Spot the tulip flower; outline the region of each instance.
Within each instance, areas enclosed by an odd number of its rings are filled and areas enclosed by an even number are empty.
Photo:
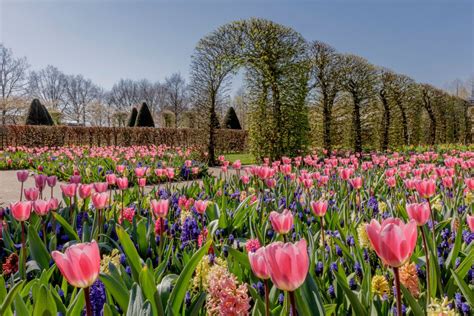
[[[158,201],[154,199],[150,201],[150,205],[153,212],[158,218],[164,218],[167,216],[169,207],[169,200],[161,199]]]
[[[33,202],[33,208],[36,214],[37,214],[40,216],[44,216],[48,214],[50,210],[50,205],[49,201],[41,200],[37,200]]]
[[[93,186],[88,184],[80,184],[78,188],[79,195],[81,199],[85,199],[89,197],[90,197],[92,190]]]
[[[384,220],[381,224],[374,219],[365,227],[372,246],[377,254],[385,264],[390,266],[394,269],[396,291],[397,307],[398,315],[401,315],[401,297],[400,288],[399,267],[406,263],[408,261],[412,254],[416,245],[417,235],[417,226],[415,221],[413,220],[406,224],[401,220],[397,218],[389,218]]]
[[[474,233],[474,216],[467,215],[467,223],[471,231],[471,233]]]
[[[418,226],[422,226],[427,223],[428,219],[429,221],[430,213],[429,205],[426,201],[425,203],[415,203],[407,204],[406,207],[409,218],[415,220]]]
[[[28,188],[30,189],[25,189],[24,192],[26,200],[30,201],[34,201],[38,199],[39,195],[39,190],[36,188]]]
[[[107,185],[111,185],[111,186],[116,184],[116,178],[117,178],[115,174],[111,173],[113,174],[107,174],[106,177],[106,182],[109,184]]]
[[[328,206],[328,201],[322,200],[318,200],[320,201],[311,201],[310,204],[311,209],[312,209],[316,216],[320,217],[321,221],[321,235],[323,247],[325,247],[324,232],[324,217],[326,213]]]
[[[106,208],[108,203],[108,194],[104,192],[100,192],[100,193],[97,192],[92,194],[92,198],[91,199],[94,206],[96,210],[101,210]]]
[[[208,205],[208,201],[203,200],[199,200],[195,202],[194,205],[197,212],[202,215],[204,214],[206,210]]]
[[[47,178],[47,176],[42,174],[39,174],[34,176],[35,182],[35,184],[39,191],[42,192],[46,184]]]
[[[116,183],[118,187],[120,190],[124,190],[128,188],[128,178],[126,177],[116,178]]]
[[[122,173],[122,175],[125,170],[125,165],[117,165],[116,168],[116,170],[118,173]]]
[[[22,201],[23,195],[24,182],[27,180],[29,174],[27,170],[20,170],[22,171],[17,171],[17,173],[16,173],[18,181],[21,182],[20,195],[20,201]]]
[[[254,252],[249,252],[248,257],[250,264],[252,270],[255,275],[256,276],[264,281],[265,293],[265,298],[266,316],[270,316],[269,309],[269,288],[267,279],[271,278],[270,277],[270,273],[267,262],[265,258],[265,247],[261,247]]]
[[[237,170],[241,169],[241,162],[240,160],[236,160],[232,165],[233,168]]]
[[[361,189],[362,185],[362,177],[356,177],[348,180],[351,185],[353,188],[353,189],[357,190]]]
[[[270,213],[269,218],[273,228],[273,230],[280,234],[286,234],[292,229],[293,223],[293,214],[287,209],[286,209],[281,213],[280,213],[273,211]]]
[[[466,186],[470,191],[474,191],[474,177],[470,177],[472,178],[466,178],[465,181]]]
[[[23,261],[21,274],[24,279],[25,276],[26,252],[25,225],[25,221],[29,219],[31,213],[32,207],[32,202],[20,202],[22,201],[11,204],[11,211],[14,218],[21,223],[21,239],[22,243]]]
[[[146,186],[146,178],[139,178],[138,181],[138,186],[142,188]]]
[[[424,198],[428,199],[435,194],[436,190],[436,184],[434,180],[428,179],[430,180],[420,180],[415,182],[415,187],[419,195]]]
[[[294,295],[294,291],[300,287],[305,282],[309,267],[309,259],[307,251],[307,244],[305,239],[302,239],[294,244],[292,243],[274,242],[265,247],[265,258],[272,282],[278,289],[289,292],[292,311],[292,315],[297,315]]]
[[[49,205],[49,209],[51,210],[55,210],[57,209],[59,205],[59,201],[55,198],[50,198],[48,201]]]
[[[108,187],[108,182],[98,182],[93,184],[94,190],[98,193],[103,193],[107,191]]]
[[[48,176],[46,180],[48,185],[51,189],[51,196],[49,197],[53,198],[54,190],[53,188],[56,186],[57,181],[57,177],[53,175],[54,176]]]
[[[61,183],[60,188],[63,194],[67,197],[71,198],[75,197],[77,188],[77,184],[73,184],[75,183],[71,184],[62,184]]]
[[[90,300],[90,293],[89,288],[98,278],[100,270],[100,251],[97,243],[94,239],[91,243],[78,243],[67,248],[64,254],[58,251],[53,251],[51,255],[64,278],[74,287],[83,288],[86,302],[86,316],[92,316],[92,310]]]
[[[76,184],[76,185],[81,183],[81,176],[79,175],[72,175],[70,178],[69,183],[72,184]]]

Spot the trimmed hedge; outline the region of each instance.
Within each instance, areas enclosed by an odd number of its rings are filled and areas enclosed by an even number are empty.
[[[37,147],[48,146],[53,147],[58,146],[79,145],[100,146],[111,145],[122,146],[160,144],[164,144],[172,146],[183,146],[187,147],[194,146],[202,147],[205,151],[208,137],[204,130],[198,129],[150,128],[144,127],[87,127],[65,126],[38,126],[16,125],[7,125],[5,126],[0,126],[0,147],[17,146]],[[247,132],[240,130],[220,129],[216,131],[216,148],[219,153],[240,152],[246,151],[247,147]]]

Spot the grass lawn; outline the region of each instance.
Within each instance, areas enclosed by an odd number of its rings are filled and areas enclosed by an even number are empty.
[[[226,159],[232,163],[237,160],[240,160],[243,166],[244,165],[254,164],[256,163],[255,158],[252,154],[248,153],[234,153],[230,154],[226,154],[224,155]]]

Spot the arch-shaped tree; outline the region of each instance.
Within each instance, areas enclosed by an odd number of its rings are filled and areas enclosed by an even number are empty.
[[[215,125],[211,123],[217,121],[216,109],[231,77],[240,67],[246,70],[245,83],[253,96],[251,100],[250,144],[252,152],[259,158],[266,157],[276,159],[284,155],[295,155],[304,150],[308,142],[308,125],[307,108],[305,102],[308,91],[309,64],[306,52],[306,43],[302,36],[292,29],[267,20],[251,18],[226,24],[199,41],[192,58],[191,82],[192,92],[198,104],[207,110],[207,124],[209,131],[208,149],[209,165],[214,164]]]

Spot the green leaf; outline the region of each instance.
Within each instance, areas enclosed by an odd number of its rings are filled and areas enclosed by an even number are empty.
[[[50,292],[45,285],[41,285],[41,286],[37,295],[34,299],[34,303],[33,316],[57,316],[57,310],[55,302]]]
[[[199,297],[193,305],[190,314],[190,316],[198,316],[206,300],[206,293],[201,293]]]
[[[251,270],[251,268],[249,260],[247,255],[231,247],[229,247],[228,250],[229,254],[243,266],[241,267],[247,268],[245,269]]]
[[[73,228],[63,217],[56,212],[54,212],[52,213],[54,217],[64,229],[67,235],[72,239],[79,241],[81,241],[75,230]]]
[[[401,290],[403,294],[403,298],[408,302],[408,304],[410,307],[413,314],[413,315],[418,316],[424,316],[424,313],[422,308],[418,303],[407,289],[401,284],[400,283]]]
[[[162,303],[158,296],[157,289],[155,285],[155,280],[153,275],[146,264],[140,273],[139,279],[141,288],[145,296],[152,304],[153,315],[163,315],[163,308]],[[160,311],[161,313],[157,312]]]
[[[13,286],[3,301],[0,307],[0,315],[7,315],[7,311],[11,310],[10,309],[10,306],[17,294],[22,288],[25,281],[21,281]]]
[[[354,310],[354,314],[360,316],[367,316],[368,314],[367,310],[365,308],[361,303],[357,297],[347,285],[347,280],[344,280],[341,275],[340,276],[337,272],[335,275],[337,280],[337,282],[344,292],[346,296],[349,300],[351,304],[352,309]]]
[[[14,302],[14,309],[16,314],[19,315],[29,315],[30,313],[28,310],[26,305],[19,294],[18,293],[15,297]]]
[[[114,278],[107,274],[101,273],[100,275],[100,279],[104,284],[107,290],[118,304],[124,313],[127,312],[129,295],[128,290],[123,284]]]
[[[85,305],[84,293],[82,289],[78,291],[74,299],[70,304],[67,311],[67,316],[80,316],[82,313],[83,308]],[[73,293],[74,294],[75,290]]]
[[[455,271],[451,269],[452,275],[453,273],[454,278],[460,289],[470,306],[474,306],[474,293],[469,287],[463,280]]]
[[[45,246],[39,237],[38,233],[34,230],[33,226],[29,226],[28,231],[29,247],[30,253],[32,257],[38,264],[42,270],[49,270],[49,264],[51,257]]]
[[[133,277],[135,281],[139,282],[139,274],[142,268],[142,261],[133,243],[128,234],[122,226],[116,226],[116,232],[121,245],[126,256],[128,262],[131,268]]]
[[[319,289],[312,276],[308,273],[304,283],[302,285],[296,292],[296,297],[300,296],[302,301],[304,301],[304,305],[310,309],[310,313],[302,312],[303,315],[321,315],[319,316],[325,315],[324,305],[322,300],[319,294]],[[298,304],[298,309],[303,308],[302,304]]]
[[[210,240],[193,255],[191,259],[186,265],[180,274],[178,278],[175,286],[172,291],[167,305],[166,310],[167,315],[178,315],[180,307],[182,306],[186,291],[195,269],[199,262],[202,258],[208,251],[212,243],[212,240]]]
[[[152,311],[151,306],[148,300],[145,303],[143,300],[142,292],[139,286],[135,283],[132,287],[131,292],[129,303],[128,302],[129,307],[126,314],[127,316],[144,315],[144,316],[148,315],[152,315]]]

